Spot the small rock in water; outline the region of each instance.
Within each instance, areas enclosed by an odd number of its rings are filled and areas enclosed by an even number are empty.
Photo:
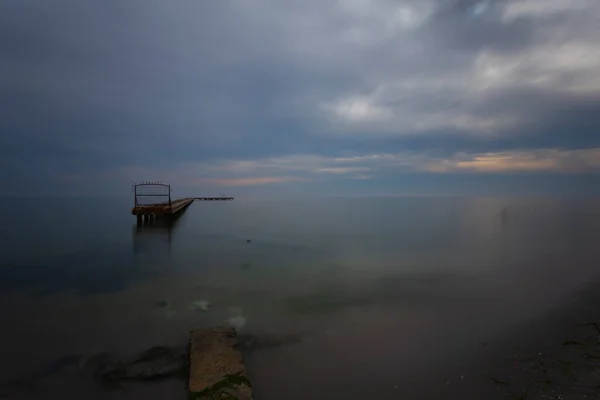
[[[237,317],[232,317],[228,319],[228,323],[233,327],[237,329],[239,329],[243,327],[246,323],[246,318],[242,316],[235,316]]]
[[[205,300],[199,300],[191,303],[189,307],[191,311],[196,311],[200,310],[203,311],[207,311],[209,306],[210,306],[210,302],[209,302]]]

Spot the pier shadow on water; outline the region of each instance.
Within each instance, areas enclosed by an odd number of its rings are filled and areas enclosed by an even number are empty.
[[[181,217],[181,215],[171,217],[159,217],[140,223],[136,223],[132,228],[132,236],[133,254],[138,255],[151,250],[160,251],[165,250],[167,254],[171,254],[173,236]]]

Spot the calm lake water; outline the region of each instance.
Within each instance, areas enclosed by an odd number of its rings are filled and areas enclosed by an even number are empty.
[[[484,353],[502,350],[501,340],[515,336],[531,323],[556,311],[580,295],[600,274],[600,202],[593,199],[412,198],[374,197],[266,201],[237,199],[231,202],[195,202],[175,224],[136,228],[129,198],[5,198],[0,200],[0,328],[0,372],[8,399],[66,399],[186,398],[182,381],[111,388],[99,386],[87,370],[60,361],[104,352],[129,356],[154,345],[185,345],[190,328],[234,323],[243,337],[254,338],[256,346],[245,355],[257,400],[306,399],[423,399],[484,398],[498,390],[486,377]],[[193,310],[192,302],[210,302],[207,310]]]

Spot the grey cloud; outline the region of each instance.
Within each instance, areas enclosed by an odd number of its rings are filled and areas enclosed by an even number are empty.
[[[526,0],[490,0],[477,16],[472,12],[478,1],[417,0],[368,2],[280,1],[275,0],[199,2],[129,1],[84,2],[73,0],[4,0],[0,5],[0,54],[3,72],[0,76],[0,145],[3,152],[22,153],[5,167],[14,169],[41,159],[61,173],[77,166],[88,171],[110,165],[152,165],[168,168],[197,160],[252,159],[293,154],[337,155],[409,150],[450,155],[460,151],[473,152],[532,148],[597,146],[598,87],[593,89],[595,60],[573,67],[564,50],[565,58],[528,64],[527,55],[551,53],[552,44],[596,42],[600,9],[595,2],[579,10],[560,9],[539,16],[531,6],[517,18],[506,19],[507,6]],[[330,112],[335,106],[355,97],[363,100],[353,102],[359,120],[342,121]],[[363,123],[360,118],[378,112],[385,120]],[[489,52],[483,79],[476,61]],[[533,78],[550,75],[550,83],[531,85]]]

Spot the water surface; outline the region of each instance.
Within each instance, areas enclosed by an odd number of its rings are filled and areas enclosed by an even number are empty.
[[[484,354],[501,350],[502,339],[517,337],[524,328],[573,302],[598,278],[600,205],[593,199],[424,198],[337,198],[266,201],[237,199],[231,202],[195,202],[176,223],[136,227],[129,198],[6,198],[1,200],[0,321],[2,328],[0,375],[13,384],[5,394],[11,399],[85,397],[89,399],[154,398],[170,399],[186,395],[181,382],[108,388],[99,386],[87,369],[81,366],[81,356],[105,353],[128,355],[155,345],[177,345],[186,342],[189,329],[220,324],[236,324],[244,338],[254,338],[244,349],[257,400],[342,398],[346,399],[449,398],[493,395],[499,390],[486,376]],[[193,303],[209,304],[207,310],[194,308]]]

